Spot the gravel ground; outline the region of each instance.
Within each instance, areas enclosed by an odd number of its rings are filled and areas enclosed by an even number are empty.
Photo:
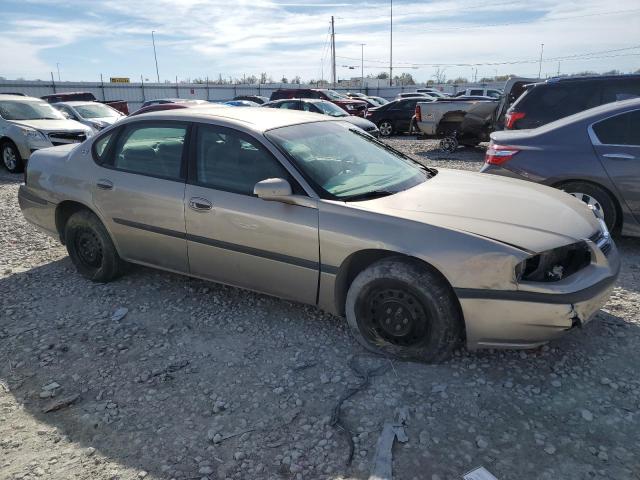
[[[349,335],[343,320],[303,305],[140,267],[112,284],[92,284],[76,274],[63,248],[24,222],[15,198],[21,177],[4,174],[0,176],[0,474],[1,479],[316,479],[368,478],[378,437],[385,422],[393,421],[401,409],[409,413],[405,429],[409,442],[394,445],[393,456],[394,479],[456,480],[473,467],[484,466],[499,479],[640,479],[640,378],[637,372],[640,361],[640,241],[627,238],[617,241],[624,259],[622,276],[608,304],[587,327],[568,333],[564,338],[536,351],[460,351],[446,364],[432,366],[370,358]],[[444,155],[434,150],[434,143],[404,137],[388,142],[436,166],[478,170],[484,154],[480,148]],[[340,417],[351,435],[331,424],[337,400],[363,381],[356,372],[374,370],[368,384],[343,403]],[[353,460],[349,462],[349,434],[355,444]]]

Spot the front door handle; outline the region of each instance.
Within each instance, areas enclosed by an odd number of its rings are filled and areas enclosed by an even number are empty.
[[[635,158],[633,155],[621,153],[610,153],[602,155],[607,158],[618,159],[626,159],[630,160]]]
[[[97,181],[96,186],[101,189],[105,190],[109,190],[113,189],[113,183],[109,180],[105,179],[101,179]]]
[[[197,197],[194,197],[189,200],[189,207],[194,210],[199,211],[207,211],[212,209],[212,203],[206,199]]]

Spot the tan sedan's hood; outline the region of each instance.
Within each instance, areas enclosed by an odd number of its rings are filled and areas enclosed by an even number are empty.
[[[592,212],[580,201],[561,191],[536,184],[497,176],[443,169],[439,169],[438,174],[422,184],[394,195],[352,204],[364,209],[483,236],[533,252],[540,252],[589,237],[599,228],[599,224]]]

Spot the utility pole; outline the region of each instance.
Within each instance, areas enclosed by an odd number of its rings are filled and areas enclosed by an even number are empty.
[[[321,58],[321,79],[322,85],[324,82],[324,58]]]
[[[539,62],[539,71],[538,78],[541,78],[541,73],[542,63],[543,57],[544,43],[541,43],[540,57]]]
[[[152,31],[152,39],[154,54],[155,63],[157,76],[157,82],[160,83],[159,73],[158,66],[156,50],[155,43],[154,31]]]
[[[59,65],[61,64],[57,63],[56,62],[57,69],[58,79],[59,83],[61,81],[60,74],[60,70]]]
[[[336,83],[336,74],[335,41],[334,16],[331,16],[331,45],[332,67],[331,77],[332,85],[335,89]]]
[[[560,69],[561,63],[559,60],[558,64],[557,75],[559,78],[560,74]]]
[[[390,54],[389,77],[389,86],[392,86],[393,78],[393,21],[393,0],[390,0]]]
[[[364,52],[364,46],[367,44],[361,43],[361,89],[364,88]]]

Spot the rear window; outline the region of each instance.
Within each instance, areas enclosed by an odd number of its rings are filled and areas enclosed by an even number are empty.
[[[631,98],[640,97],[640,80],[636,79],[627,79],[623,80],[618,80],[607,82],[606,83],[603,88],[603,103],[607,103],[625,100]]]
[[[585,84],[540,85],[531,89],[514,104],[514,109],[518,111],[524,111],[530,119],[534,116],[544,119],[545,123],[574,114],[601,104],[601,92],[600,85],[595,83]]]

